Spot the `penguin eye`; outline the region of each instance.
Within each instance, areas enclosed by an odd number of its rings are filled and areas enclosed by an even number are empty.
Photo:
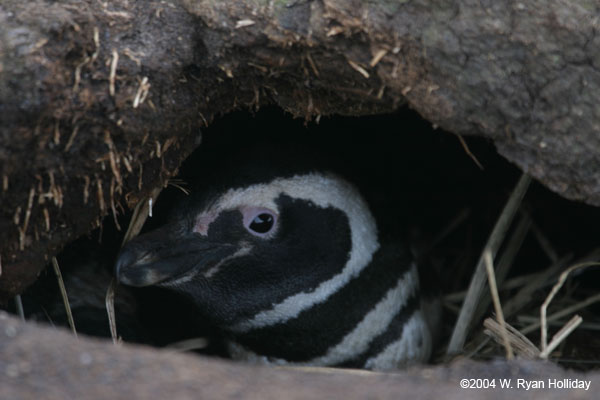
[[[269,209],[258,207],[243,207],[241,211],[243,215],[243,219],[244,225],[248,232],[256,236],[262,237],[269,236],[269,234],[273,232],[276,226],[277,218],[277,214]]]
[[[263,234],[268,232],[273,227],[274,223],[274,219],[272,215],[267,213],[262,213],[257,215],[249,225],[249,229],[255,232]]]

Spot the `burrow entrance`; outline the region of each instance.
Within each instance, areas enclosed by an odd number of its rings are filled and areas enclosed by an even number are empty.
[[[462,138],[450,133],[439,131],[408,109],[389,115],[365,117],[323,117],[317,122],[304,123],[273,107],[256,112],[236,112],[222,117],[203,132],[203,143],[181,166],[180,175],[163,191],[144,230],[149,230],[166,222],[169,208],[199,169],[210,169],[212,160],[227,158],[252,145],[298,145],[299,149],[308,147],[330,156],[339,173],[357,185],[370,204],[380,224],[408,242],[426,271],[422,277],[423,285],[432,288],[443,300],[444,319],[437,351],[433,361],[441,361],[469,280],[489,234],[520,174],[519,170],[496,153],[493,144],[480,138]],[[500,286],[500,299],[507,304],[516,299],[526,285],[554,266],[559,271],[578,261],[599,259],[600,209],[562,199],[539,184],[532,183],[505,243],[530,220],[522,239],[516,240],[517,252],[508,274]],[[119,231],[110,216],[104,219],[103,227],[70,244],[58,257],[78,333],[110,337],[103,297],[111,278],[113,264],[122,240],[124,228]],[[192,307],[173,293],[153,288],[132,290],[119,287],[116,302],[118,332],[124,341],[169,346],[186,339],[211,337],[214,333],[201,321],[195,320]],[[576,312],[583,316],[584,323],[560,345],[550,357],[566,366],[582,369],[599,368],[600,358],[600,307],[596,302],[551,322],[549,331],[552,335]],[[44,269],[37,283],[21,296],[25,317],[57,325],[67,325],[67,318],[53,268]],[[539,308],[558,277],[555,273],[541,282],[526,298],[516,301],[506,321],[518,329],[525,329],[534,344],[539,344],[539,329],[532,329],[539,317]],[[574,306],[599,293],[600,270],[592,268],[573,274],[549,308],[549,315]],[[465,350],[470,357],[484,359],[503,356],[502,347],[482,335],[482,319],[492,315],[493,309],[490,303],[475,322]],[[203,352],[220,355],[224,352],[215,340],[195,342],[208,345]],[[120,227],[127,227],[129,213],[119,217]],[[19,311],[16,302],[7,306],[12,313]],[[509,251],[506,243],[499,253]],[[258,152],[256,158],[269,156]]]

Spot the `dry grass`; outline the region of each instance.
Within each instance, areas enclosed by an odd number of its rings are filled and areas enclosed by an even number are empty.
[[[122,243],[122,246],[130,240],[137,236],[141,230],[147,218],[151,215],[152,205],[156,200],[163,188],[160,187],[153,189],[149,196],[139,201],[135,208]],[[113,278],[107,290],[105,300],[111,335],[114,344],[119,344],[119,338],[116,323],[116,317],[114,305],[115,291],[116,291],[117,283],[115,278]]]
[[[105,304],[109,323],[109,327],[113,344],[117,344],[120,342],[119,337],[117,331],[116,320],[116,316],[114,304],[115,294],[117,283],[116,279],[113,277],[107,289],[105,300]]]
[[[492,257],[490,248],[484,252],[484,258],[490,291],[492,297],[497,320],[500,327],[500,335],[502,338],[502,342],[506,350],[506,358],[510,360],[514,358],[513,348],[512,350],[511,342],[508,337],[508,333],[501,306],[497,288]]]
[[[462,351],[471,323],[484,288],[486,276],[485,267],[485,261],[483,255],[486,251],[490,251],[492,258],[494,258],[509,228],[513,218],[517,211],[530,183],[531,178],[525,174],[523,174],[516,186],[490,235],[474,272],[464,301],[453,331],[447,351],[448,355],[456,354]]]
[[[56,274],[60,291],[63,301],[67,317],[69,325],[75,337],[77,337],[77,332],[72,312],[68,298],[67,292],[64,283],[58,262],[55,256],[52,259],[52,263],[55,274]]]
[[[22,321],[25,321],[25,316],[24,309],[22,301],[21,295],[16,295],[14,299],[15,303],[16,309],[17,314]]]
[[[511,359],[514,351],[518,357],[531,358],[553,358],[559,361],[560,352],[554,352],[565,343],[565,339],[576,329],[600,329],[600,325],[596,323],[582,324],[583,318],[574,314],[600,301],[600,293],[594,294],[582,300],[578,300],[581,294],[571,289],[559,299],[557,295],[574,272],[587,268],[600,266],[600,249],[595,249],[574,262],[571,255],[560,257],[542,231],[533,223],[528,215],[524,214],[510,237],[506,237],[512,216],[516,212],[527,185],[522,178],[507,203],[481,255],[468,291],[453,293],[444,298],[445,307],[459,315],[446,354],[462,354],[472,358],[485,358],[498,353],[498,345],[503,346],[506,358]],[[541,249],[551,261],[551,265],[535,273],[517,277],[504,281],[528,232],[532,234]],[[493,301],[496,318],[486,318],[482,329],[477,322],[488,312],[490,297]],[[483,269],[487,274],[490,292],[483,292],[484,283],[481,278]],[[539,347],[525,335],[535,334],[539,329]],[[494,254],[505,241],[503,252],[497,257],[498,261],[494,269]],[[551,325],[560,326],[558,330],[548,342]],[[552,302],[555,311],[548,316],[548,308]],[[509,321],[516,321],[512,326]]]
[[[515,352],[518,357],[529,359],[534,359],[540,356],[540,350],[521,332],[507,323],[501,324],[491,318],[486,318],[484,322],[484,327],[487,329],[483,332],[498,343],[502,343],[505,347],[508,341],[511,350]]]
[[[193,339],[188,339],[168,344],[166,348],[173,352],[186,352],[203,349],[208,345],[208,340],[204,338],[191,338]]]

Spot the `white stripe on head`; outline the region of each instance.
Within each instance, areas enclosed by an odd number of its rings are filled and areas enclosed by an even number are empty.
[[[385,332],[389,325],[406,304],[410,296],[414,294],[418,285],[418,276],[415,264],[398,280],[398,284],[387,292],[383,298],[363,319],[360,323],[337,344],[330,348],[325,355],[303,362],[289,362],[283,359],[263,356],[255,353],[236,343],[229,343],[229,351],[232,358],[259,364],[304,366],[329,366],[342,363],[360,355],[366,351],[374,338]],[[426,361],[431,351],[431,344],[430,333],[423,318],[421,310],[417,308],[407,320],[399,333],[399,339],[386,346],[382,352],[367,360],[364,368],[382,370],[399,368],[413,363]]]
[[[322,356],[309,361],[307,364],[312,365],[332,365],[341,363],[361,354],[368,350],[369,345],[374,338],[386,331],[389,325],[406,304],[410,296],[414,295],[418,286],[418,279],[416,267],[414,263],[409,270],[399,279],[396,286],[388,291],[380,302],[370,311],[365,316],[361,322],[336,345],[328,350],[326,354]]]
[[[221,266],[227,262],[232,260],[246,255],[250,253],[253,247],[248,244],[243,244],[236,252],[226,257],[221,260],[214,266],[202,274],[205,276],[203,277],[210,278],[219,271]]]
[[[375,356],[367,360],[364,368],[378,370],[389,370],[402,368],[415,363],[427,361],[431,353],[431,336],[421,311],[418,309],[404,325],[400,339],[390,344],[381,352]]]
[[[271,309],[260,312],[248,321],[244,321],[233,327],[235,331],[241,332],[286,321],[297,316],[304,310],[324,301],[343,286],[369,264],[373,255],[379,247],[376,224],[365,201],[351,184],[332,174],[310,174],[277,179],[265,184],[258,184],[239,189],[231,189],[223,195],[204,213],[197,218],[203,218],[203,215],[217,215],[222,211],[235,209],[248,205],[267,208],[279,213],[276,200],[282,193],[292,198],[310,201],[317,206],[323,208],[334,207],[345,213],[349,220],[351,236],[351,249],[348,261],[340,273],[323,282],[313,291],[294,294],[278,304],[274,304]]]
[[[223,264],[232,260],[246,255],[250,253],[252,249],[252,246],[248,244],[242,244],[239,250],[232,254],[224,258],[212,267],[203,273],[204,278],[212,278],[220,269]],[[167,280],[160,283],[162,286],[171,287],[176,287],[181,285],[192,281],[202,270],[201,266],[194,266],[191,270],[187,272],[182,276],[174,280]]]

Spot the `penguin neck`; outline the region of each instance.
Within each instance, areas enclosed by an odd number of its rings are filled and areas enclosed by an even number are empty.
[[[370,263],[362,269],[360,273],[322,301],[305,310],[294,318],[271,325],[248,330],[244,332],[230,332],[231,341],[230,350],[232,357],[261,363],[361,367],[402,335],[404,324],[412,318],[419,307],[418,294],[418,280],[416,268],[407,253],[393,246],[382,246],[373,256]]]

